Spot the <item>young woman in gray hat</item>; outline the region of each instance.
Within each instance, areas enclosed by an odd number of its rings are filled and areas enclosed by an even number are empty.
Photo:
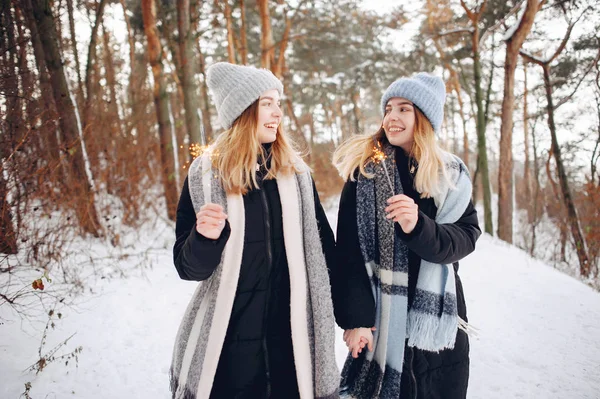
[[[332,263],[335,247],[333,235],[322,208],[307,166],[296,153],[281,126],[280,96],[283,90],[282,84],[270,71],[218,62],[207,69],[207,84],[213,95],[220,123],[225,129],[205,153],[192,163],[181,194],[177,214],[174,262],[181,279],[201,281],[188,306],[177,334],[170,373],[173,398],[333,398],[338,396],[339,376],[334,354],[334,321],[327,265]]]
[[[384,115],[381,128],[373,135],[355,136],[338,148],[334,155],[334,163],[346,182],[341,196],[337,231],[338,267],[332,276],[336,319],[345,331],[344,337],[350,352],[342,372],[342,393],[355,398],[466,398],[469,366],[466,310],[462,287],[458,274],[458,261],[471,253],[480,234],[476,212],[471,201],[472,188],[467,168],[459,158],[441,149],[435,137],[442,124],[446,87],[441,79],[423,72],[411,77],[399,79],[390,85],[382,97],[381,108]]]

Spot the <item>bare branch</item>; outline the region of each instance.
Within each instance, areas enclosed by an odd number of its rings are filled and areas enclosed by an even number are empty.
[[[477,17],[478,17],[474,12],[469,9],[464,1],[465,0],[460,0],[461,5],[465,11],[469,19],[470,20],[475,23],[477,21]]]
[[[297,17],[302,6],[306,1],[307,0],[301,0],[298,4],[294,10],[294,13],[291,18],[292,26],[296,20]]]
[[[563,98],[554,105],[553,110],[555,110],[566,103],[569,102],[578,90],[579,87],[583,81],[587,76],[591,70],[600,60],[600,48],[594,60],[590,64],[579,80],[572,92]],[[536,118],[546,113],[546,110],[543,110],[537,113],[529,115],[527,119]],[[527,54],[523,54],[521,51],[521,56],[527,57]],[[542,65],[535,61],[532,62],[539,64],[537,65]]]
[[[14,301],[10,298],[9,298],[3,294],[0,293],[0,298],[4,299],[7,302],[11,304],[14,304]]]
[[[546,61],[536,57],[523,50],[520,50],[519,53],[527,62],[537,64],[542,66],[547,63],[546,62]]]

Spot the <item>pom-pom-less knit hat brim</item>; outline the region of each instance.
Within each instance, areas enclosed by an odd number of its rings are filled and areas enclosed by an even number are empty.
[[[446,95],[446,90],[445,85],[442,79],[436,76],[427,73],[421,72],[409,78],[401,78],[392,83],[386,90],[383,95],[381,101],[381,108],[384,115],[387,102],[392,98],[398,97],[407,99],[420,109],[430,122],[435,131],[439,133],[443,120],[444,106]]]
[[[229,129],[237,118],[266,91],[273,89],[277,89],[281,97],[283,94],[283,86],[281,82],[271,71],[264,69],[259,69],[252,66],[243,66],[222,62],[212,64],[207,70],[207,86],[211,90],[217,111],[219,124],[225,129]]]

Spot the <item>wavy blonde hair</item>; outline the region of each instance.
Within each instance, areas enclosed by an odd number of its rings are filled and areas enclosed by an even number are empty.
[[[418,108],[414,107],[415,116],[414,135],[414,140],[409,156],[417,161],[418,167],[414,181],[415,189],[421,194],[421,198],[435,197],[440,191],[442,180],[452,186],[446,172],[444,160],[446,152],[440,147],[436,139],[434,130],[430,122]],[[338,147],[333,155],[333,163],[344,180],[356,181],[354,176],[356,171],[368,178],[374,177],[366,171],[365,166],[372,161],[374,146],[374,139],[388,143],[383,126],[374,134],[366,134],[353,136]]]
[[[243,195],[254,188],[258,187],[256,176],[256,164],[267,166],[267,155],[258,138],[258,107],[259,101],[257,100],[246,109],[234,122],[231,128],[221,133],[211,147],[212,159],[213,166],[219,175],[226,193],[239,194]],[[291,174],[299,171],[296,166],[301,159],[300,155],[295,151],[293,141],[284,134],[280,124],[277,129],[277,138],[272,144],[270,158],[270,164],[265,179],[275,179],[279,173]]]

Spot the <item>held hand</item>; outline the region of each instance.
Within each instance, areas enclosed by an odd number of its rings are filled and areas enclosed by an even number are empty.
[[[198,233],[207,238],[215,240],[219,238],[224,227],[227,216],[223,211],[223,207],[217,204],[209,203],[201,207],[199,212],[196,215],[197,218],[196,229]]]
[[[404,194],[400,194],[389,198],[387,201],[388,205],[385,209],[387,219],[391,219],[395,222],[399,223],[404,233],[409,234],[412,232],[416,225],[418,220],[418,206],[413,199]]]
[[[374,331],[375,327],[370,328],[357,328],[344,331],[344,339],[349,350],[352,354],[353,359],[354,357],[356,359],[366,345],[371,352],[373,349],[373,336],[372,331]]]

